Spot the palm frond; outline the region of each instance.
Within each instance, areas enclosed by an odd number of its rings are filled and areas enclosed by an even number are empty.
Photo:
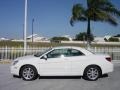
[[[113,16],[109,16],[108,19],[109,20],[105,20],[112,25],[117,26],[118,24],[116,20]]]
[[[83,16],[82,18],[82,16],[78,18],[72,17],[70,18],[70,22],[71,26],[74,26],[74,23],[77,22],[82,21],[86,21],[87,19],[87,18]]]
[[[105,12],[100,10],[96,10],[96,13],[95,11],[97,21],[106,21],[104,20],[108,19],[108,14]]]
[[[81,4],[77,4],[73,6],[72,12],[72,16],[70,22],[73,27],[74,22],[82,21],[86,21],[88,18],[93,21],[100,21],[107,22],[111,24],[116,26],[117,24],[117,19],[115,19],[120,17],[120,10],[117,9],[110,1],[111,0],[87,0],[87,8],[85,9]]]
[[[120,17],[120,11],[114,7],[108,7],[103,9],[101,9],[109,13],[117,16],[118,17]]]
[[[83,8],[81,4],[77,4],[73,6],[72,12],[72,16],[70,20],[70,23],[73,27],[74,22],[79,21],[85,21],[86,19],[85,13],[85,9]]]

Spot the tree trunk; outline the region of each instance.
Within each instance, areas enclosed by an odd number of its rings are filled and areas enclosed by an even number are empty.
[[[88,18],[88,22],[87,33],[87,49],[90,49],[91,40],[90,39],[91,32],[90,25],[90,18]]]

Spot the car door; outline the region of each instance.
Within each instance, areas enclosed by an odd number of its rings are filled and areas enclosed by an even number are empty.
[[[67,60],[70,62],[71,62],[71,70],[70,74],[73,75],[80,75],[82,70],[83,63],[85,60],[85,56],[80,50],[74,49],[70,48],[72,49],[69,49],[69,54],[66,59]]]
[[[69,75],[70,69],[71,71],[70,62],[65,59],[65,57],[64,57],[67,52],[67,49],[55,49],[50,52],[46,54],[47,59],[45,60],[44,58],[40,64],[40,75],[49,76],[54,76],[65,75]]]

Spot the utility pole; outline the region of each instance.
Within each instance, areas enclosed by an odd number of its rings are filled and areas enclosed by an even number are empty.
[[[24,56],[26,54],[27,44],[26,35],[27,37],[27,0],[25,0],[25,10],[24,23]]]
[[[34,17],[32,20],[32,45],[33,43],[33,36],[34,24]]]

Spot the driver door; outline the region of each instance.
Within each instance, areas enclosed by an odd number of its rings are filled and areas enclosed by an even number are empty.
[[[50,52],[46,54],[47,58],[46,61],[44,58],[40,64],[40,75],[43,76],[41,75],[48,76],[54,76],[65,75],[69,75],[71,71],[70,72],[71,68],[71,63],[67,60],[66,59],[65,54],[67,54],[67,49],[55,49]]]

